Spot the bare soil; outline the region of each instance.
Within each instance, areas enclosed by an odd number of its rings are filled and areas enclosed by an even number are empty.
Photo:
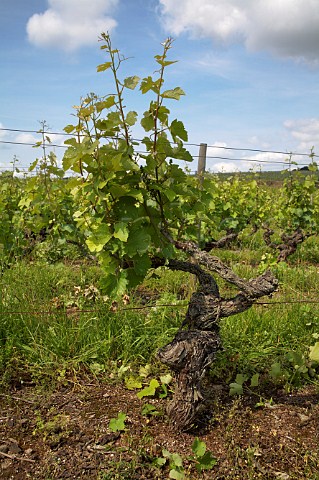
[[[258,396],[229,397],[227,386],[215,386],[212,390],[211,420],[206,419],[206,428],[200,432],[179,434],[168,424],[165,413],[159,416],[143,416],[141,412],[143,404],[151,403],[159,412],[165,412],[166,399],[138,399],[135,391],[127,390],[122,384],[81,379],[46,392],[31,384],[18,385],[0,394],[0,479],[132,479],[169,479],[170,466],[154,467],[154,460],[162,456],[163,448],[182,456],[185,474],[187,479],[300,479],[319,479],[319,391],[312,386],[289,394],[279,390],[271,392],[272,402],[263,402],[257,407]],[[196,436],[203,440],[218,462],[211,470],[197,473],[194,463],[187,458],[192,454],[191,447]],[[125,423],[126,431],[113,433],[108,427],[110,419],[116,417],[120,411],[127,415]]]

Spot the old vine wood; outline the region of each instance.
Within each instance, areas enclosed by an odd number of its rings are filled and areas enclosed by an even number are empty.
[[[217,352],[221,347],[221,341],[219,333],[219,321],[223,318],[240,313],[251,307],[258,298],[273,293],[278,287],[278,280],[268,271],[256,278],[247,281],[239,277],[227,266],[220,259],[200,250],[196,244],[189,242],[174,242],[176,247],[191,256],[198,264],[171,260],[169,264],[170,269],[183,270],[195,275],[198,280],[198,289],[191,297],[184,322],[172,342],[161,349],[158,354],[159,359],[171,368],[175,373],[177,383],[174,396],[168,408],[168,415],[177,428],[185,431],[197,426],[205,409],[207,400],[203,386],[211,365]],[[214,273],[228,282],[234,284],[239,290],[237,294],[230,298],[224,298],[220,296],[219,289],[214,277]]]

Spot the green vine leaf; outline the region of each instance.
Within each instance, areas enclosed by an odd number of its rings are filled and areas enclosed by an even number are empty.
[[[230,389],[229,394],[232,395],[242,395],[243,393],[243,386],[235,382],[230,384]]]
[[[141,120],[141,125],[146,132],[147,132],[153,129],[154,127],[154,119],[152,113],[148,112],[146,112],[145,111],[144,116]]]
[[[159,382],[155,379],[152,379],[149,384],[149,385],[139,392],[138,391],[137,396],[140,400],[141,399],[146,396],[154,396],[156,392],[156,389],[160,386]]]
[[[141,81],[140,90],[142,94],[144,94],[151,90],[157,94],[159,92],[160,84],[160,80],[154,81],[151,76],[148,76]]]
[[[126,116],[125,121],[129,126],[133,126],[136,123],[138,114],[134,111],[130,111],[132,112],[128,112],[128,114]]]
[[[165,98],[179,100],[182,95],[185,95],[185,93],[180,87],[176,87],[176,88],[169,90],[164,91],[161,95],[162,98]]]
[[[196,437],[192,445],[192,450],[193,452],[196,456],[201,457],[205,454],[206,450],[206,446],[205,442],[201,441],[198,437]]]
[[[123,242],[127,242],[128,236],[129,236],[129,232],[127,228],[127,224],[123,222],[119,222],[114,225],[114,232],[113,236]]]
[[[106,62],[97,66],[97,72],[101,72],[106,70],[110,68],[112,66],[112,62]]]
[[[140,80],[140,77],[136,76],[130,76],[132,77],[127,77],[124,81],[124,86],[129,89],[134,90],[138,84]]]
[[[102,251],[104,247],[112,237],[112,234],[108,225],[104,224],[102,224],[86,239],[86,243],[90,251],[96,253]]]
[[[109,429],[113,432],[123,431],[125,430],[125,426],[126,414],[120,411],[117,417],[118,418],[112,418],[109,423]]]
[[[316,342],[314,346],[310,346],[310,351],[309,356],[310,360],[314,361],[319,363],[319,342]]]
[[[178,470],[174,468],[171,471],[170,469],[169,478],[172,479],[179,480],[183,480],[185,479],[185,475],[183,471]]]
[[[134,377],[131,376],[125,379],[125,385],[128,390],[133,390],[142,388],[142,384],[141,381]]]
[[[174,141],[176,141],[177,138],[179,138],[184,141],[188,141],[188,134],[186,130],[185,129],[183,122],[179,121],[175,119],[171,124],[170,129],[171,134]]]

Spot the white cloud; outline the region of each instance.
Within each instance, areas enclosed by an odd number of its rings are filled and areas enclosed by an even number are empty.
[[[50,48],[59,48],[66,51],[73,51],[81,47],[91,45],[96,43],[99,35],[103,32],[111,31],[116,26],[116,22],[112,17],[108,16],[117,4],[119,0],[48,0],[49,8],[43,13],[35,14],[28,20],[27,27],[27,33],[29,41],[37,47]]]
[[[196,0],[159,0],[162,17],[166,29],[173,35],[179,35],[185,31],[194,37],[210,37],[218,44],[243,43],[249,50],[254,51],[266,50],[279,57],[306,61],[310,63],[319,62],[319,15],[318,0]]]
[[[228,144],[224,142],[217,142],[207,148],[207,169],[213,172],[225,172],[225,173],[241,171],[258,170],[267,170],[282,169],[284,164],[289,159],[289,154],[265,152],[253,152],[228,149]]]
[[[294,139],[298,140],[298,151],[305,153],[309,152],[313,146],[317,155],[319,154],[319,118],[309,118],[311,119],[292,120],[288,120],[283,124],[288,130]]]
[[[221,156],[225,156],[225,148],[227,148],[227,144],[224,142],[215,142],[214,144],[207,147],[207,157]]]
[[[231,160],[235,157],[235,150],[227,150],[227,143],[223,142],[215,142],[214,144],[207,147],[207,169],[213,172],[222,172],[227,173],[234,172],[242,170],[244,166],[241,161],[236,160],[235,162]]]
[[[19,133],[14,139],[15,142],[24,143],[30,143],[35,144],[38,140],[39,142],[39,138],[36,138],[33,134],[29,133]]]
[[[282,169],[287,162],[289,158],[289,154],[280,153],[262,152],[257,152],[253,154],[245,155],[245,160],[244,165],[250,169],[257,169],[261,168],[263,170],[269,170],[278,169],[276,170]]]
[[[229,173],[236,172],[240,171],[240,166],[241,165],[230,162],[217,162],[219,163],[214,163],[210,169],[213,173]]]

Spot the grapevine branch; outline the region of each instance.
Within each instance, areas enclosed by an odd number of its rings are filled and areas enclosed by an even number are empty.
[[[221,339],[219,333],[219,319],[245,311],[253,305],[258,298],[273,293],[278,287],[278,280],[268,271],[254,279],[244,280],[237,275],[219,259],[200,249],[195,243],[174,241],[168,233],[163,231],[164,237],[172,243],[178,249],[189,255],[195,263],[186,261],[170,260],[167,265],[172,269],[186,271],[195,275],[198,279],[198,287],[191,297],[183,324],[173,340],[167,345],[159,350],[158,357],[161,362],[169,366],[175,373],[177,384],[173,399],[168,407],[168,415],[173,424],[179,429],[185,431],[192,430],[194,426],[200,424],[200,417],[207,404],[203,387],[203,383],[208,374],[208,369],[221,346]],[[231,298],[226,299],[220,296],[218,286],[211,272],[239,288],[239,292]]]
[[[312,235],[310,233],[306,234],[299,228],[290,234],[282,233],[281,237],[282,243],[273,242],[271,238],[275,231],[265,225],[262,226],[264,230],[263,235],[264,240],[267,246],[271,248],[279,251],[277,258],[277,262],[286,261],[289,256],[296,252],[298,245],[302,243]]]

